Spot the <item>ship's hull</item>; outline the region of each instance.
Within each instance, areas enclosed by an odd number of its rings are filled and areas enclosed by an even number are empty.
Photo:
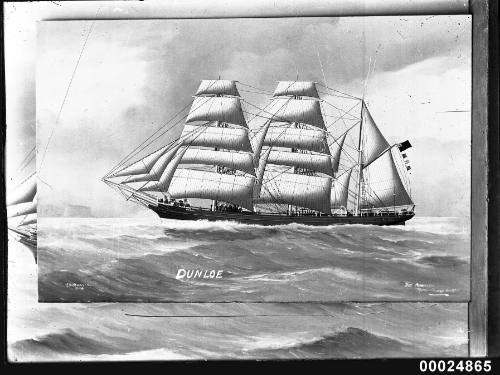
[[[178,207],[162,204],[157,205],[159,206],[151,205],[147,206],[162,218],[185,220],[232,221],[240,223],[249,224],[270,226],[271,225],[284,225],[294,223],[316,226],[351,224],[380,225],[404,225],[405,222],[413,217],[414,213],[410,212],[405,214],[401,214],[387,213],[383,215],[371,216],[364,216],[324,215],[320,216],[310,215],[295,216],[246,212],[241,212],[211,211],[204,209]]]

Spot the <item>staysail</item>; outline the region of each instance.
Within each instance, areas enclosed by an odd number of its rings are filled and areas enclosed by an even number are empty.
[[[383,152],[391,146],[389,144],[375,123],[368,109],[363,102],[362,112],[363,111],[362,117],[363,121],[364,138],[363,139],[363,164],[367,165],[371,163]]]
[[[6,203],[8,207],[9,206],[33,201],[37,191],[37,187],[36,176],[37,175],[33,174],[16,189],[15,189],[9,194],[8,194]]]
[[[334,180],[332,184],[331,197],[331,208],[334,209],[343,208],[347,208],[347,204],[349,191],[349,186],[352,170],[351,169],[342,174],[338,178]]]
[[[331,147],[332,151],[332,167],[333,173],[337,173],[339,168],[340,159],[343,149],[344,144],[347,134],[347,132],[339,138],[339,139],[335,140]]]
[[[37,209],[37,183],[36,174],[33,174],[14,190],[8,194],[7,205],[8,228],[20,242],[28,245],[37,263],[36,239]]]
[[[371,208],[390,207],[395,206],[414,205],[401,179],[396,166],[394,160],[391,150],[388,150],[366,168],[364,172],[369,179],[368,192],[366,200],[366,207]]]
[[[152,173],[153,174],[161,174],[166,164],[168,164],[175,155],[176,151],[178,150],[179,146],[170,149],[169,146],[165,146],[140,160],[122,169],[113,175],[115,177],[139,175]]]
[[[7,207],[7,218],[11,218],[24,215],[35,214],[37,211],[37,206],[36,197],[35,200],[31,202],[27,202]]]

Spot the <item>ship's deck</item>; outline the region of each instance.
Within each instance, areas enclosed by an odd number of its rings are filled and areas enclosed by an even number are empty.
[[[162,218],[184,220],[232,221],[249,224],[266,225],[283,225],[294,223],[319,226],[324,225],[349,224],[386,225],[404,225],[404,222],[410,219],[414,216],[414,212],[397,213],[399,212],[384,212],[378,215],[371,213],[365,213],[361,215],[341,215],[317,213],[292,215],[284,213],[259,213],[247,211],[238,212],[226,211],[211,211],[210,209],[199,207],[188,207],[176,206],[169,204],[160,203],[156,206],[152,205],[147,206],[154,211]]]

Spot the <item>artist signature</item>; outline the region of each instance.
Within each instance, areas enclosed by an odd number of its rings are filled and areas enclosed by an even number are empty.
[[[66,282],[65,284],[66,288],[68,288],[76,290],[84,290],[86,285],[84,284],[77,283],[71,282]]]

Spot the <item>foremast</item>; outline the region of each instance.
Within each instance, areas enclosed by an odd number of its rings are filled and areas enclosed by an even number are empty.
[[[255,171],[253,165],[253,154],[248,135],[248,127],[242,110],[239,93],[235,81],[223,80],[203,80],[195,94],[189,113],[186,117],[181,136],[174,141],[133,163],[120,168],[105,177],[108,182],[117,177],[122,180],[112,182],[114,187],[128,191],[131,197],[143,204],[151,193],[160,193],[172,198],[195,198],[222,201],[252,210],[252,192],[255,180]]]

